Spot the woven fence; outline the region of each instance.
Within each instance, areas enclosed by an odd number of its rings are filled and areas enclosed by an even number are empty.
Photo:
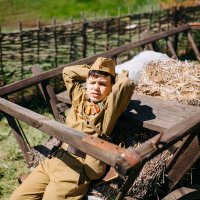
[[[40,21],[37,22],[37,27],[27,30],[23,28],[21,23],[19,23],[19,30],[15,32],[7,33],[0,32],[0,79],[4,81],[4,85],[30,76],[31,74],[30,68],[34,65],[39,64],[43,70],[48,70],[73,61],[100,53],[105,51],[108,49],[120,46],[142,38],[144,30],[148,29],[152,32],[157,32],[170,29],[171,28],[185,23],[198,21],[200,16],[200,6],[194,6],[196,7],[178,8],[174,7],[169,9],[136,14],[132,14],[110,18],[112,17],[108,17],[103,19],[87,21],[87,18],[80,22],[73,22],[73,21],[63,24],[56,24],[56,20],[52,20],[52,24],[48,26],[41,26]],[[140,51],[136,49],[133,51]]]

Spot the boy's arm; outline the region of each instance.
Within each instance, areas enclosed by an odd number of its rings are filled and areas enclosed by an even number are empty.
[[[68,94],[71,100],[74,99],[72,98],[78,94],[80,94],[80,90],[82,90],[82,87],[81,82],[86,81],[86,79],[88,75],[89,70],[89,66],[87,65],[75,65],[73,66],[65,67],[63,71],[63,78],[65,85],[67,89]]]
[[[119,116],[124,112],[127,107],[129,103],[135,87],[135,85],[132,80],[131,81],[128,77],[128,73],[127,72],[123,72],[125,73],[119,74],[116,78],[116,82],[113,87],[112,90],[111,94],[108,97],[105,107],[106,111],[105,113],[103,125],[102,130],[105,133],[110,134]]]

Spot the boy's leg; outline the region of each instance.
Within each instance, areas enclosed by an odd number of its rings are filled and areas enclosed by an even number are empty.
[[[81,199],[87,192],[89,186],[89,182],[90,182],[85,174],[83,164],[83,160],[80,158],[76,158],[68,154],[61,149],[58,154],[57,158],[55,157],[51,159],[47,159],[40,164],[16,190],[11,197],[10,200],[56,200],[71,199],[76,200]]]
[[[82,199],[83,197],[87,192],[89,185],[89,181],[84,171],[83,164],[81,158],[75,158],[72,156],[61,150],[60,150],[56,156],[58,158],[53,158],[54,160],[54,170],[50,171],[49,170],[50,182],[46,188],[43,198],[43,200],[58,200],[71,199],[75,200]]]
[[[15,190],[10,199],[11,200],[41,200],[43,196],[45,189],[49,182],[49,177],[47,173],[46,172],[46,161],[43,161],[40,165],[35,168],[34,170],[19,187]]]

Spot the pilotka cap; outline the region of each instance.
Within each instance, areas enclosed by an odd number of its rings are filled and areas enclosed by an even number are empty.
[[[90,70],[94,70],[106,72],[113,76],[114,78],[115,76],[115,68],[116,64],[114,60],[110,58],[106,58],[100,57],[99,58],[98,57],[96,61],[95,61],[90,69]]]

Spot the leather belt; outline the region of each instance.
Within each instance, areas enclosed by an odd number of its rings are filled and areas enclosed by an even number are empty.
[[[78,149],[65,143],[62,143],[61,148],[70,153],[79,157],[84,158],[86,157],[86,153],[85,153]]]

